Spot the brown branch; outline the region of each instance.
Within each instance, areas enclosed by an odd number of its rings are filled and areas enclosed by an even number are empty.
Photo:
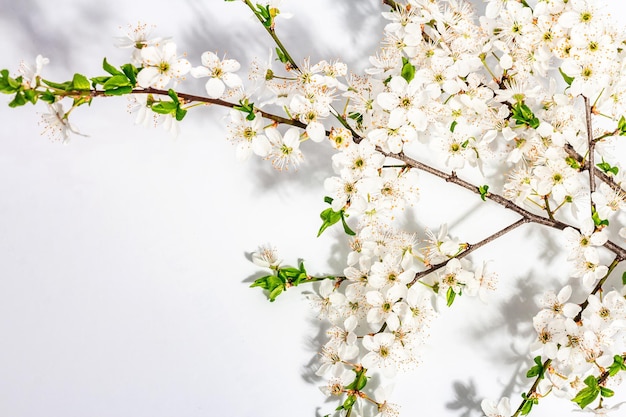
[[[596,166],[593,167],[594,175],[609,186],[616,192],[624,192],[620,184],[616,183],[611,177],[602,171]],[[564,149],[570,157],[574,158],[581,166],[583,170],[588,170],[590,165],[588,161],[584,159],[581,155],[577,153],[571,145],[567,144],[564,147]]]
[[[588,159],[590,167],[595,167],[595,143],[593,135],[592,120],[592,107],[589,101],[589,97],[584,97],[586,126],[588,146]],[[595,175],[593,174],[593,170],[589,169],[589,175],[590,197],[596,191]],[[591,214],[595,213],[595,205],[592,198],[590,199],[591,209]]]
[[[233,103],[218,99],[213,99],[208,97],[176,92],[178,97],[188,103],[195,102],[210,104],[231,108],[234,108],[240,104],[236,103]],[[290,125],[304,129],[306,129],[306,124],[303,123],[295,119],[290,119],[279,116],[257,109],[254,110],[263,116],[263,117],[274,121],[278,123]],[[144,89],[140,88],[135,89],[130,93],[135,94],[150,94],[168,96],[168,91],[149,87]],[[105,90],[90,90],[90,97],[112,97],[111,95],[107,95]]]
[[[459,254],[438,264],[433,265],[429,268],[416,274],[414,278],[408,285],[409,287],[416,283],[421,278],[447,265],[452,259],[464,257],[483,246],[495,240],[522,225],[530,221],[526,218],[522,218],[501,230],[474,244],[466,244],[466,249]]]

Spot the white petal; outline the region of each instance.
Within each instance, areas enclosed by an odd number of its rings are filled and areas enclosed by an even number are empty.
[[[243,83],[241,79],[238,75],[230,73],[227,73],[222,76],[222,79],[226,85],[230,88],[236,88],[242,86]]]
[[[220,60],[215,53],[209,51],[202,53],[201,59],[202,65],[211,69],[215,68],[220,64]]]
[[[266,137],[261,135],[262,136],[258,136],[252,140],[252,149],[256,155],[263,157],[267,156],[271,149],[271,145],[269,141]]]
[[[190,72],[193,77],[198,78],[210,76],[212,75],[212,72],[207,68],[203,66],[198,66],[200,67],[194,67],[190,69]]]
[[[210,98],[220,98],[225,90],[225,85],[220,79],[216,78],[210,78],[205,85],[207,93]]]
[[[319,122],[312,122],[307,126],[306,131],[310,139],[318,143],[322,141],[325,137],[326,133],[323,125]]]
[[[146,67],[141,69],[137,75],[137,82],[140,87],[145,88],[149,87],[155,84],[158,80],[160,73],[156,67]]]
[[[240,68],[240,63],[237,61],[233,59],[225,59],[227,60],[223,60],[221,64],[222,66],[223,71],[230,72],[234,72],[239,70]]]

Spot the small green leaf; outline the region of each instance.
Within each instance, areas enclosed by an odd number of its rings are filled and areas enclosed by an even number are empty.
[[[592,218],[594,222],[594,224],[598,227],[604,226],[608,226],[609,225],[609,221],[606,219],[601,219],[599,216],[599,215],[595,209],[595,207],[593,207],[592,210]]]
[[[157,103],[156,103],[151,106],[151,109],[155,112],[161,114],[168,114],[175,115],[178,104],[173,102],[167,101],[161,101]]]
[[[560,67],[559,66],[559,71],[564,80],[567,84],[570,87],[574,79],[574,77],[571,77],[564,73]]]
[[[597,378],[590,374],[583,382],[588,386],[579,391],[572,401],[578,404],[581,409],[585,408],[587,406],[593,402],[597,398],[601,391],[601,388],[598,384]]]
[[[452,287],[449,287],[446,294],[447,306],[450,307],[453,303],[455,299],[456,295]]]
[[[341,219],[343,227],[345,233],[351,236],[355,236],[356,234],[348,225],[345,219],[346,216],[343,209],[340,211],[341,217]]]
[[[103,69],[110,74],[114,76],[117,75],[123,75],[122,71],[119,70],[107,62],[106,58],[104,58],[103,61]]]
[[[619,119],[618,126],[619,134],[622,136],[626,135],[626,118],[623,116],[621,116],[620,121]]]
[[[609,398],[613,396],[614,395],[614,391],[608,388],[601,386],[600,387],[600,395],[603,397]]]
[[[277,47],[275,50],[276,50],[277,58],[281,63],[285,64],[289,62],[289,60],[287,57],[280,48]]]
[[[0,71],[1,78],[0,79],[0,92],[7,94],[12,94],[18,92],[22,88],[21,81],[21,77],[19,77],[19,81],[9,76],[9,71],[5,69]]]
[[[18,91],[11,102],[9,102],[9,107],[13,108],[25,105],[27,102],[26,97],[25,97],[23,92],[19,91]]]
[[[44,92],[40,94],[40,99],[50,104],[54,103],[56,100],[56,96],[51,92],[47,90],[47,91]]]
[[[56,83],[51,81],[45,80],[40,80],[46,85],[52,88],[61,90],[66,91],[68,90],[71,85],[71,82],[67,81],[67,82],[60,83]]]
[[[624,272],[622,276],[622,281],[623,285],[625,285],[626,287],[626,272]]]
[[[326,202],[328,204],[332,204],[332,202],[334,199],[328,196],[325,196],[324,198],[324,202]]]
[[[413,79],[415,75],[415,68],[406,57],[402,57],[403,66],[401,71],[401,75],[407,82],[411,82]]]
[[[356,397],[355,395],[351,395],[346,398],[346,399],[343,404],[336,409],[336,411],[343,410],[351,410],[356,401]]]
[[[112,88],[105,90],[105,95],[112,96],[119,96],[129,94],[131,93],[133,88],[130,86],[120,86],[122,87]]]
[[[538,356],[534,358],[535,365],[528,371],[526,375],[528,378],[532,378],[536,376],[537,376],[541,379],[545,378],[544,377],[544,373],[545,371],[543,363],[541,359],[541,356]]]
[[[123,75],[116,75],[109,78],[103,85],[104,90],[108,92],[110,90],[116,89],[122,87],[130,87],[132,88],[130,83],[127,77]]]
[[[619,169],[617,166],[613,167],[608,163],[603,160],[602,161],[602,162],[598,164],[597,165],[598,168],[604,172],[604,173],[609,174],[617,175],[619,171]]]
[[[578,170],[580,170],[581,166],[580,164],[575,158],[571,157],[567,157],[565,160],[566,163],[572,168]]]
[[[124,74],[129,79],[130,83],[134,86],[136,85],[136,76],[138,72],[138,69],[133,65],[129,63],[121,66],[122,69]]]
[[[450,131],[453,132],[454,132],[456,125],[457,127],[458,122],[456,120],[452,122],[450,127]]]
[[[626,365],[624,364],[624,360],[622,356],[620,355],[615,355],[614,358],[614,362],[610,365],[609,370],[609,374],[610,376],[614,376],[621,371],[626,370]],[[626,278],[626,272],[623,273],[622,280],[624,281]]]
[[[341,213],[333,211],[331,207],[321,212],[320,217],[323,221],[322,225],[319,230],[317,236],[318,237],[329,227],[340,221],[342,217]]]
[[[89,81],[84,75],[76,73],[73,77],[72,84],[72,88],[75,90],[89,90],[90,88],[90,83]]]
[[[489,186],[487,185],[481,185],[483,186],[479,186],[479,190],[480,196],[483,201],[486,201],[486,197],[488,193]]]
[[[187,114],[187,110],[182,108],[179,106],[178,106],[175,112],[175,117],[177,121],[181,121],[185,116]]]

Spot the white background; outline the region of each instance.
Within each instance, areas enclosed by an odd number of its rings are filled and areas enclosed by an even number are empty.
[[[67,147],[41,137],[38,122],[45,107],[0,108],[0,408],[0,416],[132,417],[200,416],[275,417],[325,415],[337,405],[323,400],[315,375],[316,353],[324,339],[324,329],[299,289],[291,290],[271,305],[259,290],[246,288],[260,273],[249,261],[249,253],[265,242],[276,244],[287,264],[303,258],[312,273],[341,273],[346,252],[342,234],[331,230],[316,240],[323,204],[322,180],[331,173],[328,148],[306,144],[307,162],[296,172],[275,172],[266,161],[235,162],[234,147],[224,139],[224,109],[204,108],[190,112],[176,141],[161,128],[145,129],[134,125],[125,98],[106,98],[74,112],[73,123],[89,137],[75,137]],[[532,337],[530,322],[536,311],[534,297],[544,289],[557,289],[567,282],[558,232],[526,226],[494,243],[499,259],[492,264],[500,276],[499,288],[487,304],[462,298],[435,323],[422,367],[398,381],[393,400],[401,404],[403,415],[478,416],[480,399],[512,395],[514,406],[530,382],[521,376],[530,365],[526,349]],[[21,59],[31,63],[39,52],[52,61],[43,74],[60,82],[79,72],[89,76],[102,75],[101,60],[106,56],[113,64],[127,63],[128,51],[112,47],[112,37],[124,34],[120,28],[139,20],[157,25],[156,35],[171,36],[195,66],[201,53],[209,49],[240,60],[245,68],[254,56],[265,58],[272,42],[241,2],[199,1],[0,0],[0,66],[14,73]],[[341,59],[357,72],[362,69],[376,46],[383,22],[378,15],[383,9],[378,0],[297,2],[293,0],[282,5],[296,16],[278,29],[297,59]],[[452,234],[470,243],[516,220],[513,215],[423,174],[422,196],[415,231],[448,222]],[[546,399],[532,414],[537,416],[570,415],[573,406],[559,399]],[[202,93],[201,84],[192,81],[181,90]],[[493,258],[489,250],[479,250],[473,259]]]

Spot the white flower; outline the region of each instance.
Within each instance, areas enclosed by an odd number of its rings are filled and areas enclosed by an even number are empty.
[[[233,72],[240,70],[240,63],[233,59],[228,59],[220,60],[218,56],[213,52],[207,51],[202,54],[201,58],[202,66],[192,68],[191,73],[195,78],[210,77],[205,86],[207,93],[210,98],[218,98],[222,97],[227,86],[230,88],[237,88],[242,86],[242,81],[240,77]]]
[[[49,59],[44,57],[41,55],[37,55],[35,62],[35,67],[33,68],[24,62],[21,62],[20,66],[18,71],[23,78],[22,83],[26,89],[30,89],[35,88],[38,84],[39,79],[43,66],[49,64]]]
[[[588,251],[596,251],[595,247],[603,246],[609,238],[605,231],[606,229],[600,231],[596,231],[595,224],[592,218],[585,218],[581,223],[580,232],[570,227],[564,229],[563,233],[566,239],[566,245],[570,252],[568,259],[572,260],[582,255],[583,252]]]
[[[546,322],[542,316],[538,315],[533,318],[533,325],[538,334],[537,340],[531,344],[530,349],[531,353],[536,354],[540,354],[550,359],[556,358],[558,350],[558,345],[564,345],[567,343],[567,339],[565,331],[565,321],[560,318],[552,319]]]
[[[237,110],[231,110],[229,127],[230,133],[228,138],[236,142],[237,146],[236,154],[239,161],[243,161],[248,160],[252,153],[262,157],[266,157],[270,153],[271,145],[264,133],[263,118],[259,113],[255,113],[255,118],[249,121],[245,113]]]
[[[288,169],[291,164],[295,167],[302,161],[303,157],[301,150],[299,149],[300,141],[300,134],[297,128],[289,128],[283,137],[276,128],[265,128],[265,133],[272,146],[268,156],[275,168],[280,170],[284,169]]]
[[[552,291],[548,291],[542,298],[540,301],[540,305],[549,316],[552,319],[562,315],[568,318],[573,318],[580,312],[581,308],[578,304],[567,302],[572,294],[572,287],[569,284],[559,291],[558,295]]]
[[[395,374],[396,366],[396,361],[398,358],[399,353],[398,349],[394,346],[395,338],[393,334],[384,332],[386,333],[378,333],[373,336],[369,335],[364,335],[362,342],[363,346],[369,351],[362,359],[363,366],[367,368],[372,368],[374,367],[382,369],[384,373],[391,376]]]
[[[511,414],[510,401],[508,397],[503,397],[497,404],[494,400],[484,399],[481,402],[481,407],[486,416],[487,417],[509,417]]]
[[[260,246],[258,251],[252,253],[252,260],[255,265],[266,268],[274,269],[278,268],[282,261],[278,256],[276,248],[272,246],[268,245]]]
[[[68,114],[64,111],[63,106],[60,102],[55,102],[55,103],[48,105],[49,113],[43,114],[41,123],[45,126],[42,133],[49,136],[51,140],[56,141],[60,140],[64,144],[69,143],[71,133],[84,136],[78,131],[74,127],[69,121]]]
[[[152,87],[162,89],[166,87],[172,79],[179,79],[190,71],[191,66],[188,60],[176,57],[176,44],[169,42],[161,46],[149,46],[141,49],[142,68],[137,75],[137,81],[138,85],[144,88]]]
[[[171,38],[160,38],[162,37],[151,38],[150,35],[155,26],[148,27],[148,25],[139,21],[135,27],[129,25],[126,36],[115,37],[115,46],[122,48],[134,48],[131,57],[133,65],[140,65],[142,61],[141,56],[141,50],[148,46],[155,46],[161,43],[169,42]]]

